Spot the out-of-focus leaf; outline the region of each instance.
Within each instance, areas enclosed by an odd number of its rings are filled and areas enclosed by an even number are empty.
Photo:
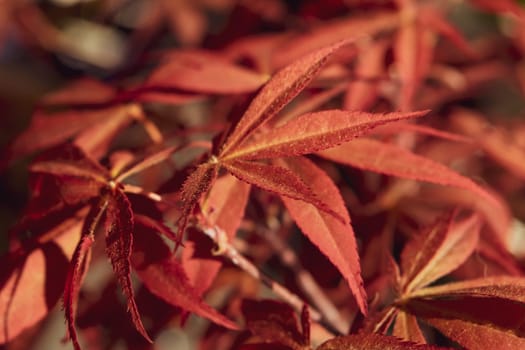
[[[240,181],[233,176],[228,174],[216,180],[207,197],[203,206],[203,210],[209,223],[217,226],[224,230],[230,239],[234,238],[237,230],[241,223],[244,213],[250,191],[250,185],[243,181]]]
[[[312,51],[340,40],[349,40],[353,41],[368,36],[373,36],[378,33],[392,30],[399,24],[399,19],[396,13],[390,12],[384,12],[373,16],[367,15],[346,18],[321,25],[311,32],[296,38],[292,38],[288,43],[284,44],[282,49],[276,51],[272,63],[274,67],[281,67]]]
[[[359,53],[354,74],[355,77],[348,85],[344,101],[344,110],[357,110],[361,111],[366,110],[375,102],[378,94],[378,80],[385,75],[385,54],[388,46],[386,41],[367,42],[359,46]]]
[[[446,20],[440,10],[432,6],[421,7],[418,13],[418,21],[420,26],[427,26],[433,29],[436,33],[440,34],[451,42],[468,57],[474,57],[475,53],[469,43],[464,37],[460,31]]]
[[[38,109],[33,116],[29,127],[21,134],[14,141],[7,150],[9,159],[13,159],[22,156],[38,151],[42,149],[57,145],[65,141],[84,130],[111,117],[113,113],[117,113],[121,107],[110,108],[112,109],[95,110],[73,111],[58,112],[50,114]]]
[[[393,176],[449,186],[465,189],[475,194],[491,205],[494,211],[504,211],[506,210],[500,200],[468,178],[457,173],[445,166],[430,159],[420,156],[398,146],[364,138],[359,138],[335,148],[317,153],[321,156],[334,161],[354,167]]]
[[[52,230],[47,232],[51,237],[57,235],[53,241],[36,248],[21,256],[14,254],[9,254],[2,257],[0,262],[3,267],[0,276],[0,344],[10,341],[16,337],[27,328],[33,325],[45,317],[53,308],[61,297],[67,274],[67,266],[77,244],[81,229],[81,220],[76,217],[65,220]]]
[[[137,225],[135,232],[133,248],[133,253],[131,260],[135,271],[146,287],[155,295],[170,304],[206,318],[224,327],[231,329],[238,329],[238,326],[233,322],[208,305],[204,303],[193,287],[191,286],[183,268],[168,246],[164,243],[160,237],[151,234],[149,230],[144,231]]]
[[[399,108],[403,111],[407,111],[413,109],[413,101],[419,87],[426,75],[432,61],[434,48],[436,41],[435,33],[428,29],[429,28],[418,23],[417,18],[418,13],[415,1],[408,0],[398,1],[401,5],[401,16],[403,19],[398,32],[394,47],[397,71],[402,84],[398,102]]]
[[[488,156],[506,168],[515,175],[522,179],[525,179],[525,148],[521,147],[505,130],[492,126],[480,115],[472,111],[464,110],[457,110],[452,114],[451,119],[452,126],[460,132],[472,137],[476,143],[480,145]]]
[[[488,0],[469,0],[474,4],[479,7],[487,11],[498,13],[504,13],[509,12],[521,17],[525,16],[525,10],[519,5],[519,1],[509,0],[494,1]]]
[[[419,192],[419,201],[427,202],[430,201],[442,208],[449,208],[452,206],[461,206],[475,210],[482,214],[487,224],[490,228],[489,232],[493,238],[497,240],[497,244],[502,247],[506,247],[508,240],[508,234],[510,226],[511,214],[508,207],[504,205],[502,199],[496,193],[491,193],[494,199],[499,201],[502,205],[495,206],[493,201],[479,200],[479,195],[473,191],[460,189],[451,187],[443,187],[439,188],[431,186],[423,186]],[[481,241],[485,240],[489,237],[484,237]]]
[[[104,120],[99,121],[93,125],[78,133],[74,140],[74,144],[83,150],[88,154],[94,158],[99,159],[107,154],[112,142],[119,132],[126,128],[133,120],[131,113],[129,113],[132,109],[128,110],[124,108],[121,108],[108,115]]]
[[[107,103],[116,96],[116,90],[112,87],[101,82],[90,78],[83,78],[73,82],[64,88],[43,97],[41,103],[45,105],[67,105],[71,106],[78,105],[93,105]]]
[[[158,68],[154,72],[147,81],[146,86],[167,88],[175,88],[198,93],[230,94],[245,93],[254,91],[267,81],[267,76],[230,63],[220,56],[211,52],[197,51],[183,51],[169,54],[169,59]]]

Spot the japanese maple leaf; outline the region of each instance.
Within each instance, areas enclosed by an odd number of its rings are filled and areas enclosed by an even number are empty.
[[[111,263],[118,282],[127,300],[127,307],[135,327],[147,340],[151,341],[143,326],[135,300],[130,275],[133,266],[146,286],[156,295],[175,305],[209,318],[229,328],[236,328],[236,325],[203,303],[191,285],[178,261],[174,260],[169,249],[163,246],[162,240],[154,244],[154,238],[138,239],[138,244],[134,244],[134,236],[141,237],[146,233],[153,236],[157,232],[177,241],[173,232],[162,223],[162,218],[148,216],[148,213],[135,212],[125,184],[122,181],[134,174],[165,160],[174,152],[175,148],[170,147],[144,157],[137,162],[131,163],[127,157],[114,157],[114,167],[109,171],[73,145],[65,145],[38,159],[30,168],[33,173],[54,177],[63,200],[68,205],[87,205],[89,209],[83,221],[80,239],[73,253],[65,283],[63,299],[69,335],[76,349],[80,348],[74,325],[79,288],[89,265],[90,249],[96,238],[97,227],[102,226],[105,235],[106,253]],[[140,252],[141,259],[131,262],[132,251]],[[130,191],[137,192],[136,187],[130,186]],[[148,197],[144,194],[142,201]]]
[[[242,304],[242,311],[246,321],[247,328],[261,343],[257,344],[255,343],[249,344],[256,349],[263,349],[278,348],[298,350],[306,350],[311,349],[310,344],[310,321],[307,307],[304,307],[301,314],[300,327],[295,310],[287,304],[272,300],[263,300],[259,301],[251,300],[244,300]]]
[[[184,204],[182,216],[179,222],[178,237],[182,235],[191,213],[201,197],[211,189],[220,169],[225,169],[240,180],[277,194],[282,197],[291,214],[305,233],[337,267],[348,282],[362,312],[366,313],[365,293],[362,285],[357,250],[349,216],[339,192],[328,176],[307,159],[299,156],[333,147],[363,134],[377,126],[392,121],[422,116],[427,112],[377,114],[331,110],[305,114],[290,120],[283,125],[263,131],[263,126],[271,119],[294,97],[302,91],[321,69],[332,53],[346,43],[342,42],[318,50],[296,61],[275,74],[256,96],[224,142],[206,162],[198,166],[185,182],[180,193]],[[316,218],[311,223],[308,218]]]
[[[523,298],[525,279],[518,277],[489,277],[449,283],[436,286],[428,286],[458,268],[477,249],[480,225],[479,220],[475,215],[458,220],[454,212],[439,218],[409,241],[402,252],[400,270],[395,265],[396,285],[399,296],[392,306],[383,311],[383,316],[375,323],[374,330],[378,332],[385,332],[393,323],[393,335],[418,343],[427,343],[419,324],[418,319],[436,328],[443,334],[469,349],[514,349],[523,347],[525,340],[522,323],[525,304]]]
[[[148,117],[141,106],[145,102],[154,102],[176,104],[184,104],[199,98],[203,98],[203,94],[219,94],[228,95],[252,92],[259,88],[267,79],[266,75],[258,73],[231,63],[221,54],[196,50],[192,51],[173,50],[146,81],[135,86],[126,86],[119,90],[105,83],[89,78],[83,78],[73,82],[63,89],[44,96],[34,113],[28,128],[13,141],[5,155],[8,161],[44,149],[60,144],[73,138],[75,144],[85,151],[98,158],[106,155],[112,140],[124,129],[134,122],[140,123],[154,143],[162,141],[163,136],[155,125]],[[225,74],[230,78],[225,84],[223,79]]]

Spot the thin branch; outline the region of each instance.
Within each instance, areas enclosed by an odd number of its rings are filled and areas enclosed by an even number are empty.
[[[313,321],[317,322],[336,335],[341,335],[346,334],[349,326],[347,321],[340,316],[335,307],[324,294],[311,275],[305,270],[300,267],[298,260],[294,252],[289,249],[285,250],[280,247],[276,249],[283,254],[283,263],[298,272],[298,282],[308,296],[322,312],[319,311],[306,303],[298,296],[262,272],[251,262],[246,258],[233,246],[229,243],[227,234],[221,229],[215,225],[211,225],[203,226],[199,226],[202,232],[212,239],[218,248],[213,253],[216,255],[222,255],[229,259],[233,264],[264,284],[283,300],[289,304],[298,312],[302,312],[304,304],[308,307],[310,316]],[[140,193],[157,202],[165,202],[165,199],[159,194],[152,192],[143,191],[140,187],[125,184],[125,192]],[[286,247],[283,241],[281,244]]]
[[[337,308],[325,294],[313,277],[310,272],[305,269],[301,264],[296,254],[274,230],[264,229],[263,232],[256,230],[262,238],[266,240],[278,254],[280,259],[283,264],[294,272],[298,284],[301,289],[307,296],[310,301],[320,312],[327,321],[342,334],[346,334],[350,326],[350,322],[341,315]]]
[[[224,256],[229,259],[232,263],[253,277],[259,280],[283,300],[292,306],[298,312],[302,312],[303,306],[307,306],[312,320],[320,324],[334,334],[340,335],[345,333],[340,331],[339,326],[332,323],[328,320],[317,310],[313,307],[309,305],[298,296],[279,283],[275,281],[262,272],[250,261],[246,258],[235,248],[229,242],[226,234],[223,230],[216,226],[201,227],[199,228],[216,243],[218,248],[213,254]]]

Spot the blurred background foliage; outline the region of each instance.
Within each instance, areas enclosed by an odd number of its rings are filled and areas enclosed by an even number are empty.
[[[351,14],[355,11],[363,12],[395,8],[394,1],[380,0],[99,0],[0,0],[0,144],[3,150],[28,124],[33,110],[42,96],[61,87],[77,78],[89,76],[109,82],[122,81],[146,74],[152,69],[152,59],[157,53],[171,48],[192,47],[220,49],[240,38],[250,35],[304,29],[313,23]],[[5,233],[18,217],[27,200],[27,166],[30,160],[25,158],[0,171],[0,232]],[[519,86],[503,81],[493,81],[482,88],[476,96],[465,102],[487,112],[488,117],[506,118],[525,115],[525,104]],[[450,0],[455,5],[449,19],[471,41],[487,36],[505,36],[509,24],[504,17],[476,9],[466,1]],[[520,52],[502,44],[493,54],[504,60],[525,62]],[[525,204],[522,191],[511,198],[511,205],[517,218],[525,221]],[[191,331],[186,339],[180,334],[166,333],[158,343],[166,343],[175,348],[173,339],[189,342],[192,336]],[[0,252],[5,249],[6,234],[0,236]],[[56,323],[63,323],[61,314],[56,314]],[[181,344],[179,349],[192,348],[187,344]],[[523,39],[521,52],[525,52],[525,39]],[[520,4],[525,7],[525,0],[519,0]]]
[[[27,126],[36,104],[42,96],[79,77],[89,76],[106,81],[120,81],[146,74],[152,69],[152,59],[157,53],[171,48],[192,47],[219,49],[247,35],[305,29],[318,22],[358,12],[395,9],[395,2],[386,0],[269,0],[261,1],[235,0],[0,0],[0,144],[4,149],[12,139]],[[5,232],[14,223],[27,198],[27,159],[18,161],[0,172],[0,231]],[[505,17],[477,10],[466,1],[454,0],[449,20],[471,41],[481,37],[496,35],[505,36],[509,25]],[[524,115],[525,107],[519,88],[505,81],[495,81],[480,90],[478,95],[469,102],[487,111],[487,115],[508,116]],[[500,52],[494,54],[513,61],[520,60],[519,53],[501,44]],[[1,247],[5,247],[5,235],[1,235]],[[520,4],[525,5],[525,0],[519,0]]]

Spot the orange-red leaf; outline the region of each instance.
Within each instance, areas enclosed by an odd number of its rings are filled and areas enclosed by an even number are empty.
[[[408,1],[403,1],[402,14],[404,20],[397,34],[394,50],[398,74],[402,84],[399,99],[399,106],[402,111],[406,111],[412,108],[414,98],[423,78],[425,77],[433,58],[433,52],[436,41],[435,34],[426,27],[417,22],[417,9],[415,3]]]
[[[135,233],[133,249],[133,254],[131,260],[137,274],[147,288],[154,294],[168,303],[206,318],[218,324],[230,329],[238,329],[237,325],[227,318],[205,303],[203,301],[190,283],[180,263],[177,259],[171,252],[169,247],[156,235],[152,235],[150,231],[143,232],[141,229],[137,229]]]
[[[250,184],[239,180],[231,175],[227,174],[215,181],[203,205],[203,213],[206,217],[205,225],[215,225],[225,232],[230,240],[234,238],[242,220],[250,191]],[[198,295],[202,295],[211,285],[222,265],[221,261],[214,259],[210,259],[193,256],[195,249],[193,242],[186,242],[182,258],[182,263],[185,270]]]
[[[181,191],[181,196],[183,207],[182,213],[178,225],[177,236],[179,241],[184,232],[191,213],[199,201],[201,196],[208,191],[216,177],[218,169],[215,165],[209,164],[201,164],[190,174],[183,184]]]
[[[313,52],[296,61],[275,74],[267,84],[262,89],[253,100],[235,128],[226,141],[220,153],[220,157],[226,156],[231,150],[248,136],[255,130],[274,116],[292,99],[304,89],[320,70],[333,52],[347,42],[341,42]]]
[[[466,55],[470,57],[475,56],[475,53],[467,41],[459,30],[447,21],[439,9],[432,6],[422,7],[418,14],[418,19],[419,25],[431,27],[436,32],[447,38],[449,40],[460,50]]]
[[[245,318],[247,327],[252,333],[263,341],[275,343],[286,346],[291,349],[298,350],[305,350],[310,341],[299,328],[297,316],[294,310],[288,305],[284,303],[272,300],[252,301],[254,300],[243,300],[242,307],[242,311]]]
[[[69,204],[75,204],[79,202],[85,201],[98,195],[102,186],[106,184],[109,178],[107,170],[98,163],[87,156],[81,149],[70,144],[57,147],[39,156],[29,168],[34,173],[36,181],[42,181],[43,186],[50,187],[49,180],[51,178],[58,188],[60,195],[62,201]],[[40,190],[46,190],[49,188],[43,188]]]
[[[208,223],[219,227],[227,234],[229,239],[233,239],[244,215],[244,211],[247,204],[251,186],[247,183],[243,181],[239,181],[236,177],[227,174],[216,180],[210,191],[203,206],[203,212],[205,213]]]
[[[147,340],[152,342],[143,326],[137,306],[135,302],[133,289],[131,281],[131,275],[130,258],[132,250],[133,240],[133,232],[134,228],[133,213],[131,209],[131,205],[125,194],[119,189],[115,189],[109,199],[107,210],[105,227],[106,235],[106,252],[111,262],[118,281],[127,300],[127,308],[130,313],[136,329]]]
[[[493,210],[502,211],[506,211],[500,200],[478,185],[471,180],[457,173],[445,166],[430,159],[420,156],[398,146],[364,138],[359,138],[335,148],[319,152],[319,155],[331,160],[344,164],[362,169],[393,176],[461,188],[474,193],[492,206]]]
[[[84,229],[79,243],[73,255],[65,284],[63,299],[65,316],[68,330],[68,334],[75,349],[80,349],[79,343],[75,327],[76,314],[77,308],[79,290],[88,268],[90,257],[90,248],[94,242],[94,238],[93,234],[88,232]],[[85,227],[92,227],[96,226],[95,217],[96,213],[93,209],[89,214],[85,223]]]
[[[211,52],[197,51],[181,51],[169,55],[168,61],[157,68],[147,81],[147,86],[176,88],[199,93],[231,94],[251,92],[256,90],[267,81],[267,76],[258,73],[236,65],[229,62],[222,57]]]
[[[410,242],[406,246],[402,254],[401,261],[403,273],[402,280],[402,285],[403,291],[409,292],[425,286],[444,276],[459,267],[474,251],[478,241],[480,226],[479,220],[477,216],[472,216],[459,222],[453,222],[454,215],[448,215],[440,218],[432,225],[428,229],[424,230]]]
[[[116,91],[114,88],[99,81],[89,78],[85,78],[74,81],[63,89],[45,96],[43,98],[41,102],[46,105],[89,105],[106,103],[115,97]]]
[[[277,67],[281,67],[312,51],[333,43],[339,40],[356,40],[363,37],[372,36],[380,32],[394,29],[398,25],[399,17],[395,12],[384,12],[376,15],[367,14],[362,16],[354,16],[323,24],[311,32],[285,43],[276,53],[273,58],[273,65]]]
[[[443,285],[431,287],[427,287],[412,294],[412,297],[433,298],[431,297],[454,298],[464,297],[479,298],[497,298],[502,300],[506,300],[511,303],[525,305],[525,278],[521,277],[507,276],[494,276],[489,277],[463,281],[450,283]]]
[[[394,337],[375,334],[363,334],[361,335],[353,335],[338,337],[331,339],[319,346],[316,350],[433,350],[446,349],[446,348],[429,345],[422,345],[410,342],[400,340]]]
[[[133,120],[130,112],[136,111],[136,109],[132,107],[130,108],[123,107],[116,109],[111,109],[110,111],[104,119],[97,122],[93,125],[78,133],[74,140],[74,144],[83,150],[88,154],[97,159],[101,158],[106,155],[110,147],[111,143],[118,133],[127,127]]]
[[[152,230],[159,233],[165,237],[176,243],[180,243],[179,239],[173,231],[167,226],[161,222],[144,215],[134,213],[134,220],[135,224],[139,224]]]
[[[418,117],[427,113],[426,111],[402,113],[375,114],[363,112],[336,110],[330,110],[302,115],[277,128],[271,130],[254,139],[240,145],[234,150],[222,158],[222,160],[239,158],[244,159],[258,159],[300,155],[315,152],[339,145],[365,133],[374,127],[393,121]]]
[[[36,111],[28,128],[21,134],[17,138],[9,148],[8,151],[11,158],[22,156],[59,144],[65,141],[69,138],[94,125],[112,117],[113,114],[118,112],[122,107],[117,107],[101,110],[68,111],[50,114],[40,110]]]
[[[461,206],[466,208],[470,208],[481,213],[488,226],[490,226],[490,231],[487,231],[492,235],[492,240],[496,239],[498,246],[505,249],[509,240],[509,234],[511,219],[511,214],[508,207],[504,205],[500,198],[496,194],[492,194],[494,201],[480,200],[480,195],[472,191],[466,191],[451,187],[421,187],[419,194],[419,200],[439,204],[440,207],[451,207]],[[502,204],[495,206],[494,200],[501,201]],[[481,241],[489,238],[487,236]]]
[[[97,182],[106,183],[105,170],[101,171],[85,167],[81,164],[70,161],[62,161],[58,160],[56,161],[43,161],[32,164],[29,168],[30,171],[54,175],[58,177],[75,177],[89,179]]]
[[[282,197],[283,201],[294,220],[302,231],[339,270],[347,282],[363,314],[367,314],[367,307],[366,294],[360,272],[359,256],[353,230],[350,224],[350,218],[338,189],[328,176],[312,162],[305,158],[290,158],[285,160],[287,168],[300,176],[303,181],[309,184],[320,200],[326,203],[335,211],[345,219],[345,223],[321,211],[313,205],[305,202]]]
[[[432,318],[429,317],[424,319],[424,321],[437,329],[444,335],[458,343],[467,349],[472,350],[491,350],[495,349],[502,350],[513,350],[525,348],[525,338],[516,336],[510,330],[502,330],[496,327],[492,327],[488,325],[447,318]],[[502,312],[497,309],[493,312]],[[482,304],[478,307],[484,307]]]
[[[514,141],[512,137],[501,128],[491,127],[482,116],[474,112],[466,110],[457,110],[452,114],[451,119],[452,125],[461,132],[473,138],[483,149],[486,154],[521,179],[525,179],[525,149],[521,147]]]
[[[125,179],[148,168],[160,163],[169,158],[178,147],[173,146],[161,150],[152,154],[148,155],[144,158],[127,169],[119,174],[115,181],[120,182]]]
[[[521,277],[490,277],[451,283],[434,287],[428,287],[415,292],[401,307],[437,328],[444,334],[469,349],[522,349],[525,345],[525,325],[523,321],[525,313],[525,279]]]
[[[22,331],[38,322],[48,314],[61,297],[67,274],[67,265],[72,256],[78,241],[82,224],[79,218],[75,217],[62,222],[53,230],[58,236],[50,243],[30,251],[26,256],[15,258],[11,255],[6,255],[1,258],[0,263],[2,267],[0,274],[0,344],[8,342],[18,336]]]
[[[373,79],[379,79],[385,75],[385,54],[388,46],[386,41],[379,41],[377,42],[366,42],[359,46],[359,53],[354,74],[355,78],[348,85],[344,101],[344,110],[367,110],[376,100],[378,93],[378,81]]]
[[[285,168],[277,166],[253,162],[241,161],[235,161],[222,164],[228,171],[241,180],[274,193],[311,204],[323,211],[330,214],[342,222],[347,222],[344,217],[319,198],[305,182],[297,175],[293,172]]]
[[[414,342],[416,343],[425,344],[426,340],[422,332],[415,316],[412,315],[403,311],[397,311],[396,316],[395,323],[393,328],[392,335],[401,339]]]

